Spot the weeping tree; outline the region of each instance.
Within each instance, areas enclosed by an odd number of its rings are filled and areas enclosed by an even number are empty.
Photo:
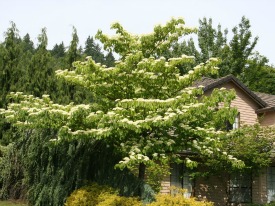
[[[40,98],[18,92],[10,94],[11,102],[6,109],[1,110],[7,121],[18,127],[40,129],[52,129],[57,131],[57,136],[52,136],[50,147],[57,147],[64,142],[72,142],[84,140],[95,141],[101,141],[114,148],[114,152],[123,158],[117,161],[116,167],[122,170],[127,168],[136,173],[140,179],[144,180],[147,171],[151,172],[154,178],[168,173],[167,165],[174,162],[178,163],[183,162],[189,167],[196,167],[199,163],[193,158],[189,157],[181,158],[179,154],[186,151],[205,158],[225,161],[234,168],[244,168],[244,162],[233,157],[228,153],[222,151],[222,141],[226,136],[226,132],[222,132],[226,122],[233,121],[237,113],[236,109],[230,107],[230,103],[235,96],[233,92],[222,89],[214,90],[210,96],[203,96],[203,88],[190,86],[203,75],[216,73],[219,61],[214,58],[198,65],[182,77],[178,68],[195,61],[194,57],[183,55],[176,58],[166,59],[160,55],[166,51],[183,36],[196,32],[196,29],[186,27],[184,19],[170,19],[165,25],[156,25],[152,33],[143,35],[133,35],[128,32],[117,22],[110,27],[116,31],[116,36],[108,36],[99,30],[96,37],[104,46],[105,50],[117,53],[119,58],[114,67],[108,67],[95,62],[90,56],[83,62],[77,61],[73,63],[73,68],[55,71],[57,76],[71,84],[85,88],[92,92],[93,100],[90,104],[72,104],[64,105],[56,104],[51,100],[49,95],[44,95]]]

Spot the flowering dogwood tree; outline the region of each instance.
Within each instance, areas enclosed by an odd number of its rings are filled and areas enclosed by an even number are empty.
[[[100,40],[106,50],[115,52],[120,56],[114,67],[107,68],[103,65],[95,63],[91,58],[87,57],[86,61],[73,63],[74,70],[62,70],[56,71],[56,75],[72,84],[82,86],[90,90],[93,94],[93,103],[77,105],[73,103],[66,105],[54,104],[48,95],[38,98],[31,95],[25,95],[19,92],[10,94],[12,101],[6,110],[2,109],[0,113],[5,115],[6,120],[17,126],[29,128],[52,128],[58,130],[58,136],[51,139],[54,143],[76,139],[87,138],[104,141],[115,146],[117,150],[123,157],[116,165],[120,168],[132,168],[138,164],[139,177],[144,178],[146,167],[161,169],[161,165],[176,162],[184,161],[187,166],[192,167],[198,165],[195,160],[187,156],[183,160],[179,153],[189,153],[224,160],[231,163],[233,167],[243,167],[243,163],[220,149],[222,139],[226,136],[226,132],[216,130],[223,127],[225,122],[232,119],[236,114],[236,109],[230,107],[230,103],[234,96],[233,92],[221,89],[215,91],[209,96],[203,96],[202,87],[191,87],[194,81],[198,80],[201,76],[211,73],[216,73],[218,60],[213,58],[197,66],[184,75],[180,75],[178,67],[193,61],[195,57],[183,55],[177,58],[167,59],[161,56],[166,51],[183,36],[196,32],[196,29],[186,27],[183,19],[172,19],[164,25],[159,25],[155,27],[152,33],[143,35],[133,35],[128,32],[117,22],[110,27],[116,31],[116,35],[110,37],[98,31],[96,38]]]

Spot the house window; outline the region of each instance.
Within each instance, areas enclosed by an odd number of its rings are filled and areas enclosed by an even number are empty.
[[[233,124],[232,127],[233,131],[235,129],[239,129],[240,127],[240,113],[238,113],[237,116],[236,116]]]
[[[239,129],[240,127],[240,113],[238,113],[234,120],[234,123],[232,124],[229,122],[228,121],[226,127],[227,131],[232,130]]]
[[[268,203],[273,202],[275,201],[275,167],[268,167],[267,170],[267,188],[268,192],[267,193],[268,199]]]
[[[171,174],[170,178],[171,186],[174,186],[185,189],[187,190],[185,194],[183,195],[186,197],[190,197],[192,196],[193,188],[193,182],[184,164],[172,164],[171,167]]]
[[[230,179],[229,190],[229,202],[232,203],[251,203],[252,199],[252,186],[251,175],[249,174],[233,174],[235,175],[231,175]]]

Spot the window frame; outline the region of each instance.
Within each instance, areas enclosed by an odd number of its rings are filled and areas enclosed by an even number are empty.
[[[229,181],[228,190],[229,197],[228,199],[229,203],[252,203],[252,174],[250,173],[234,173],[236,174],[231,174],[230,177]],[[248,200],[244,199],[247,198],[246,194],[244,193],[248,192],[249,199]],[[236,193],[231,191],[235,191],[234,190],[238,192]],[[237,193],[237,197],[231,195],[236,195]]]
[[[238,113],[235,117],[234,122],[232,125],[228,120],[226,123],[226,129],[227,131],[239,129],[240,127],[240,112],[238,112]]]
[[[188,198],[194,196],[194,180],[192,179],[191,178],[189,173],[187,169],[183,163],[178,164],[174,163],[172,164],[170,164],[170,186],[174,186],[179,187],[183,189],[185,189],[188,191],[183,195]],[[176,171],[173,169],[177,169],[179,171],[174,172],[172,171]],[[177,179],[178,177],[178,180],[175,184],[175,179]]]
[[[266,171],[267,171],[266,179],[267,185],[267,203],[270,203],[275,201],[275,170],[275,166],[269,166],[271,167],[267,167]],[[270,183],[274,183],[274,184],[270,184]],[[272,192],[269,190],[273,190]],[[271,193],[273,194],[270,194]]]

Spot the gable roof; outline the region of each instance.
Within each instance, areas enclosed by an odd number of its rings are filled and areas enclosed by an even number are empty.
[[[204,86],[203,91],[204,89],[204,92],[215,88],[221,86],[226,83],[231,82],[232,82],[245,93],[256,103],[260,106],[259,113],[261,113],[261,110],[264,109],[271,107],[275,109],[275,95],[269,95],[267,94],[259,96],[248,88],[234,76],[232,75],[228,75],[222,78],[214,79],[206,77],[203,77],[201,80],[194,83],[194,86],[198,86],[200,85]],[[268,97],[270,96],[274,96],[274,98],[272,97]],[[274,106],[273,104],[274,102]]]

